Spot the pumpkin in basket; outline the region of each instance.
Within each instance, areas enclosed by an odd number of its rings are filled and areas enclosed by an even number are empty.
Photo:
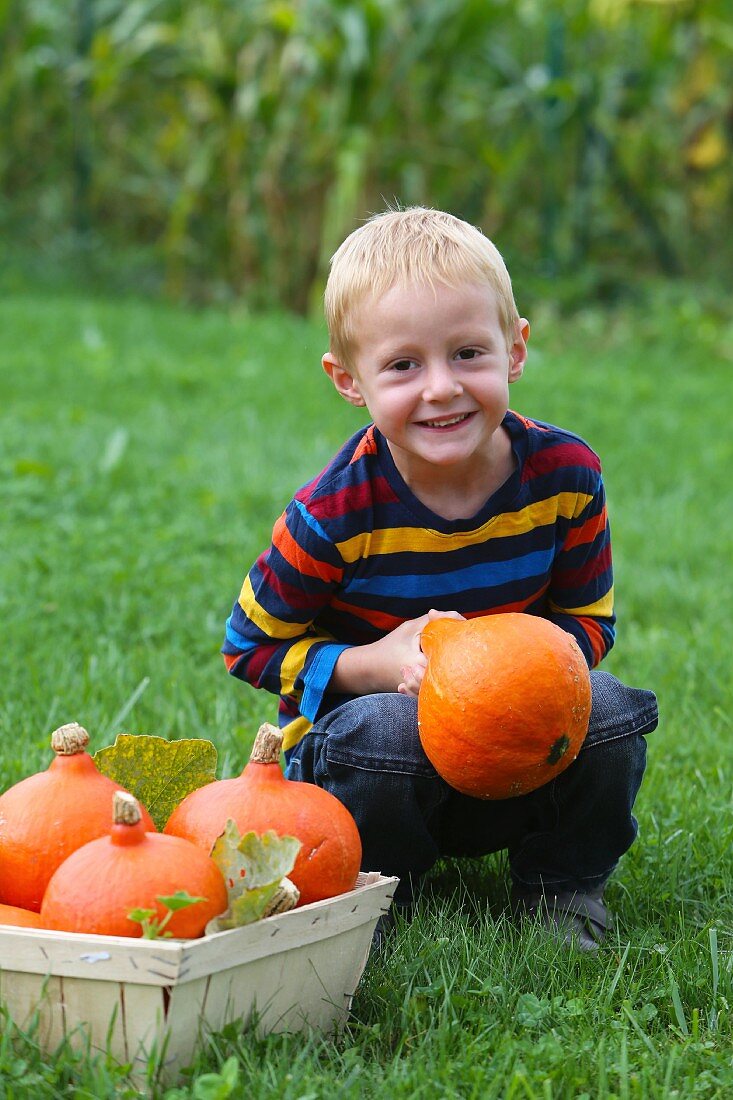
[[[86,750],[89,740],[88,732],[75,722],[58,727],[51,735],[51,746],[55,755],[47,769],[22,780],[0,795],[0,903],[39,911],[44,893],[51,876],[71,853],[89,841],[108,832],[113,793],[121,786],[99,772],[91,756]],[[146,829],[154,831],[156,826],[143,806],[141,810]]]
[[[46,889],[41,909],[41,919],[45,927],[53,930],[139,938],[143,933],[142,925],[129,915],[135,910],[149,910],[162,927],[165,920],[168,934],[176,938],[195,938],[203,935],[207,922],[227,909],[228,896],[224,878],[215,863],[196,846],[180,839],[148,831],[140,803],[127,792],[117,790],[110,801],[112,824],[105,836],[93,840],[74,851],[53,874]],[[164,898],[183,891],[196,899],[194,903],[167,916]]]
[[[165,834],[182,837],[200,846],[208,853],[231,817],[242,834],[252,830],[259,833],[272,829],[278,834],[295,836],[302,844],[294,866],[288,877],[300,892],[299,906],[326,899],[354,888],[361,863],[362,849],[358,828],[349,810],[330,792],[311,784],[285,779],[279,765],[283,736],[282,731],[266,722],[259,728],[248,763],[240,776],[210,783],[190,793],[173,812],[165,827]]]
[[[0,926],[7,926],[37,928],[43,928],[43,924],[39,913],[20,907],[4,904],[0,904]]]
[[[503,799],[527,793],[550,781],[574,761],[587,734],[591,703],[589,668],[574,637],[548,620],[531,615],[511,613],[484,616],[468,620],[436,619],[423,629],[420,643],[429,661],[418,697],[419,734],[425,753],[441,777],[459,792],[482,799]]]

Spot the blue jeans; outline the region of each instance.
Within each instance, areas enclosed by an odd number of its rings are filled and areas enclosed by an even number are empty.
[[[424,754],[418,735],[416,699],[396,693],[363,696],[344,703],[318,721],[292,752],[286,772],[287,778],[314,783],[332,792],[354,814],[363,842],[363,868],[401,877],[395,900],[409,903],[412,885],[442,856],[479,856],[507,848],[514,887],[521,892],[535,890],[589,892],[601,889],[620,858],[637,836],[637,823],[631,811],[646,767],[645,734],[657,727],[657,704],[653,692],[630,688],[606,672],[591,672],[593,702],[588,735],[576,760],[550,783],[526,795],[506,800],[486,801],[459,794],[440,778]]]

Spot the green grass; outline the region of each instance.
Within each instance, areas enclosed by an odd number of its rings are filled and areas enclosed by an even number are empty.
[[[733,523],[727,491],[733,451],[730,416],[733,325],[692,295],[657,291],[639,308],[559,317],[547,306],[536,309],[529,367],[511,395],[517,410],[574,428],[602,453],[612,514],[619,617],[619,641],[605,666],[629,682],[658,691],[661,726],[649,739],[650,764],[637,806],[642,833],[608,889],[618,922],[610,944],[597,959],[573,956],[508,924],[504,859],[439,866],[413,925],[401,929],[386,955],[368,965],[347,1031],[337,1040],[304,1035],[258,1039],[233,1027],[213,1038],[173,1096],[203,1096],[228,1057],[237,1059],[237,1095],[292,1099],[309,1097],[596,1097],[729,1096],[733,1090],[731,1042],[733,902],[729,624]],[[3,514],[0,566],[0,786],[47,765],[50,729],[72,719],[86,725],[98,749],[120,730],[212,738],[219,749],[221,775],[241,769],[258,722],[274,715],[274,701],[225,676],[218,652],[225,619],[246,571],[292,491],[320,468],[360,418],[335,396],[319,368],[323,330],[288,316],[251,317],[242,312],[190,312],[145,302],[24,291],[0,301],[0,506]],[[24,1037],[6,1022],[0,1041],[0,1097],[135,1096],[123,1072],[108,1061],[62,1050],[44,1061],[36,1049],[32,1026]]]

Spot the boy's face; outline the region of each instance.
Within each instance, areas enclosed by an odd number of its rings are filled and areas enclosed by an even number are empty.
[[[396,464],[407,483],[464,472],[470,475],[474,466],[489,466],[505,445],[500,425],[508,407],[508,385],[521,377],[526,357],[529,324],[521,319],[510,347],[500,323],[495,294],[486,286],[468,284],[457,287],[439,286],[434,289],[421,285],[394,286],[380,298],[362,305],[356,319],[351,371],[344,368],[329,351],[323,358],[323,365],[340,394],[354,406],[366,406],[379,430],[387,439]]]

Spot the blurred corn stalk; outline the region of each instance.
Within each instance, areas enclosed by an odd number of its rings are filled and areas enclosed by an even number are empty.
[[[235,293],[257,306],[317,309],[330,255],[346,233],[388,201],[444,206],[482,225],[519,266],[563,274],[591,264],[635,263],[672,271],[691,265],[733,206],[730,172],[733,41],[725,0],[523,0],[519,5],[493,0],[74,0],[78,7],[53,0],[0,0],[0,216],[8,225],[26,218],[36,236],[70,224],[77,180],[76,224],[87,218],[100,238],[112,245],[136,241],[159,254],[171,296],[213,297]],[[74,176],[73,153],[84,153]]]

